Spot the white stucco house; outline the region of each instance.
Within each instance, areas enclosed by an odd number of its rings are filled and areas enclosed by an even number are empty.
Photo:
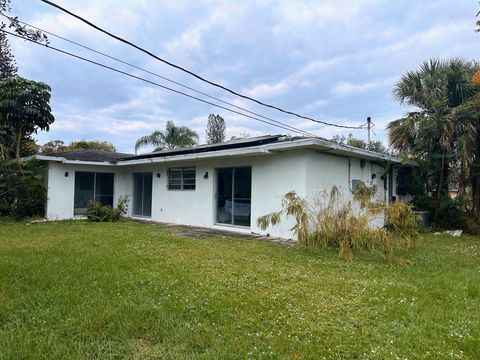
[[[361,182],[375,187],[377,197],[389,202],[395,200],[395,167],[401,159],[316,138],[270,136],[234,140],[219,144],[207,145],[135,155],[85,150],[36,155],[38,159],[48,161],[46,217],[51,220],[81,217],[89,201],[94,200],[114,206],[122,195],[130,198],[128,214],[132,218],[253,233],[263,234],[292,239],[291,221],[285,221],[275,227],[262,231],[255,222],[258,217],[280,209],[282,196],[293,189],[300,196],[312,199],[319,191],[328,190],[334,185],[338,186],[344,195],[352,197],[352,189]]]

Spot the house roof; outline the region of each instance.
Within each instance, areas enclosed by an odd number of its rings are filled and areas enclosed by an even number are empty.
[[[115,152],[111,152],[96,150],[74,150],[68,151],[55,152],[40,154],[47,157],[63,158],[67,160],[81,161],[96,162],[100,162],[115,161],[121,158],[131,156],[131,154],[121,153]]]
[[[39,160],[56,161],[67,163],[84,163],[125,166],[139,164],[186,161],[193,161],[212,158],[252,156],[272,154],[285,151],[306,149],[313,150],[319,153],[326,153],[339,156],[357,158],[375,161],[384,161],[396,163],[401,163],[400,158],[363,149],[341,144],[317,137],[293,137],[281,135],[267,135],[258,137],[231,140],[223,143],[206,145],[201,145],[177,149],[160,151],[137,155],[88,150],[61,152],[46,154],[40,154],[36,156]]]
[[[176,155],[185,154],[201,153],[229,149],[234,149],[262,145],[277,142],[279,138],[286,137],[282,135],[266,135],[263,136],[248,138],[233,139],[225,142],[214,144],[206,144],[188,147],[169,150],[165,150],[132,156],[127,156],[119,160],[128,160],[143,159]]]

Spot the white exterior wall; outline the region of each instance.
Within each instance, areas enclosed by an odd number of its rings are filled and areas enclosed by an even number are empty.
[[[133,204],[133,172],[152,172],[152,213],[151,220],[155,221],[257,233],[292,239],[293,235],[289,229],[294,225],[294,219],[284,220],[278,225],[263,231],[256,226],[256,218],[271,212],[280,210],[282,197],[289,191],[294,191],[300,196],[311,200],[319,191],[328,190],[335,184],[349,195],[348,166],[348,159],[344,157],[318,153],[312,150],[295,150],[279,153],[272,153],[256,156],[201,160],[194,162],[180,162],[159,164],[119,166],[75,165],[49,162],[48,182],[47,219],[67,219],[73,217],[75,171],[114,172],[114,204],[122,196],[129,195],[129,217]],[[251,229],[215,224],[216,210],[216,168],[252,166]],[[167,190],[168,168],[196,166],[196,190]],[[366,166],[362,171],[359,159],[351,159],[351,178],[367,181],[369,175],[367,167],[371,164],[366,160]],[[383,182],[380,178],[382,174],[377,171],[377,177],[379,192],[383,198]],[[203,177],[208,171],[208,179]],[[68,171],[69,177],[63,176]]]
[[[80,165],[64,164],[56,162],[49,162],[47,180],[48,184],[47,189],[47,194],[46,215],[48,219],[55,220],[69,219],[73,218],[74,197],[75,175],[75,171],[81,171],[104,172],[114,173],[114,204],[123,190],[120,185],[122,184],[122,178],[119,174],[119,170],[114,166]],[[69,176],[64,176],[67,171]]]
[[[140,172],[153,172],[152,193],[152,213],[151,220],[155,221],[206,227],[222,228],[227,230],[252,232],[257,233],[268,233],[273,236],[292,237],[292,233],[288,230],[294,225],[292,221],[285,222],[264,232],[256,226],[256,219],[260,216],[280,209],[282,195],[294,189],[301,196],[306,196],[306,152],[292,151],[284,154],[270,154],[261,156],[188,162],[131,166],[122,170],[121,184],[117,186],[123,190],[119,195],[128,195],[130,199],[129,216],[131,216],[133,189],[133,173]],[[251,228],[247,229],[226,225],[216,225],[216,169],[228,167],[248,167],[252,167],[251,222]],[[167,190],[168,168],[173,167],[188,167],[195,166],[196,170],[196,190]],[[208,179],[203,177],[208,171]]]
[[[377,189],[375,196],[376,199],[386,201],[388,192],[385,188],[385,182],[387,182],[387,171],[383,166],[367,160],[362,168],[361,159],[343,157],[339,156],[322,153],[317,153],[312,151],[308,156],[307,173],[307,197],[311,200],[320,192],[325,190],[330,191],[335,184],[346,200],[352,199],[353,195],[351,185],[351,180],[357,179],[362,181],[368,185],[376,185]],[[373,174],[376,175],[375,179],[371,179]],[[350,163],[350,177],[349,174],[349,161]]]

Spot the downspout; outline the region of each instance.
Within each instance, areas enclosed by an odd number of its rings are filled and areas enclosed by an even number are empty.
[[[348,158],[348,187],[350,191],[352,194],[356,192],[352,189],[351,172],[351,160],[349,156]]]

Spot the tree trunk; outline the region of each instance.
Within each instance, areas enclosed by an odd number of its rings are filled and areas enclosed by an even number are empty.
[[[460,199],[465,199],[466,193],[466,188],[468,181],[468,163],[466,160],[462,159],[460,165],[460,171],[458,183],[458,192],[457,197]]]
[[[445,150],[443,153],[441,167],[440,173],[440,177],[437,189],[437,199],[438,199],[442,196],[448,196],[449,194],[448,188],[450,187],[448,186],[449,180],[449,164],[447,160],[446,162],[446,157]]]
[[[471,167],[471,171],[472,195],[472,210],[476,217],[480,219],[480,143],[477,147],[474,160]]]
[[[20,127],[17,134],[16,145],[16,161],[19,166],[20,166],[20,154],[22,135],[23,128],[21,125]]]

